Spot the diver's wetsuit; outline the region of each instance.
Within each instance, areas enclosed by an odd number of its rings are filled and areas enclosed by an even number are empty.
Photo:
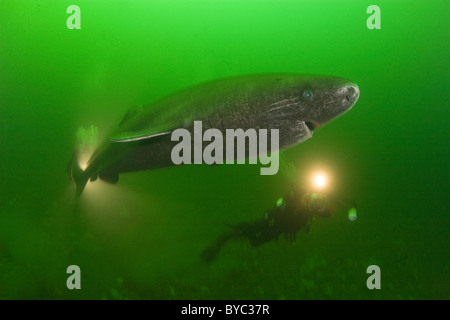
[[[237,231],[241,232],[242,236],[248,238],[250,242],[253,246],[258,246],[266,242],[277,238],[282,234],[284,234],[286,238],[294,242],[296,233],[302,228],[306,226],[308,231],[311,220],[313,214],[304,208],[300,208],[299,202],[293,193],[286,196],[273,207],[270,211],[266,212],[266,216],[262,219],[249,222],[243,222],[233,227]]]
[[[232,226],[232,230],[219,237],[214,243],[204,250],[201,256],[202,260],[209,262],[213,260],[219,252],[222,246],[231,238],[248,238],[250,242],[253,246],[258,246],[264,243],[277,238],[282,234],[291,241],[294,242],[296,233],[303,227],[309,232],[314,212],[308,205],[304,205],[300,200],[304,194],[297,192],[292,192],[283,198],[278,200],[276,205],[270,211],[266,212],[266,216],[262,219],[249,222],[243,222],[236,225]]]

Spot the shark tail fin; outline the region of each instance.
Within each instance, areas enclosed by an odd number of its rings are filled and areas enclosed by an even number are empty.
[[[77,201],[80,197],[89,179],[89,178],[86,174],[81,168],[78,163],[76,155],[74,155],[74,156],[68,167],[71,180],[75,183],[76,187],[76,193],[75,198]]]

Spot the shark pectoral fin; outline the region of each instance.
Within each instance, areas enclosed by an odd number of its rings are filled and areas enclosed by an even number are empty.
[[[296,125],[294,127],[294,131],[296,139],[299,139],[295,142],[298,143],[299,143],[311,138],[313,134],[313,132],[305,121],[296,121]]]
[[[103,181],[112,184],[117,184],[119,179],[119,174],[117,173],[100,173],[98,177]]]
[[[282,145],[285,147],[303,142],[311,138],[313,134],[313,132],[310,128],[305,121],[293,120],[284,120],[279,127],[283,137],[284,141],[282,141]]]
[[[172,131],[154,132],[156,131],[141,131],[137,132],[125,132],[117,134],[114,135],[110,137],[110,141],[113,142],[128,142],[142,140],[150,139],[161,136],[167,135],[172,133]]]

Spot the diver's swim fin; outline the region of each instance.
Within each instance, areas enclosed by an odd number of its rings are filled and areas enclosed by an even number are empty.
[[[206,263],[210,263],[214,260],[221,250],[222,248],[228,240],[232,238],[239,237],[240,235],[233,230],[222,235],[213,243],[203,250],[200,256],[201,260]]]
[[[202,251],[201,255],[200,256],[201,260],[206,263],[211,263],[216,257],[220,251],[222,246],[222,245],[215,242]]]

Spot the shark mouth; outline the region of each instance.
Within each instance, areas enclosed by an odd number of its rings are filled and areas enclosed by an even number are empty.
[[[312,122],[308,121],[305,121],[305,123],[309,130],[312,131],[318,126]]]

